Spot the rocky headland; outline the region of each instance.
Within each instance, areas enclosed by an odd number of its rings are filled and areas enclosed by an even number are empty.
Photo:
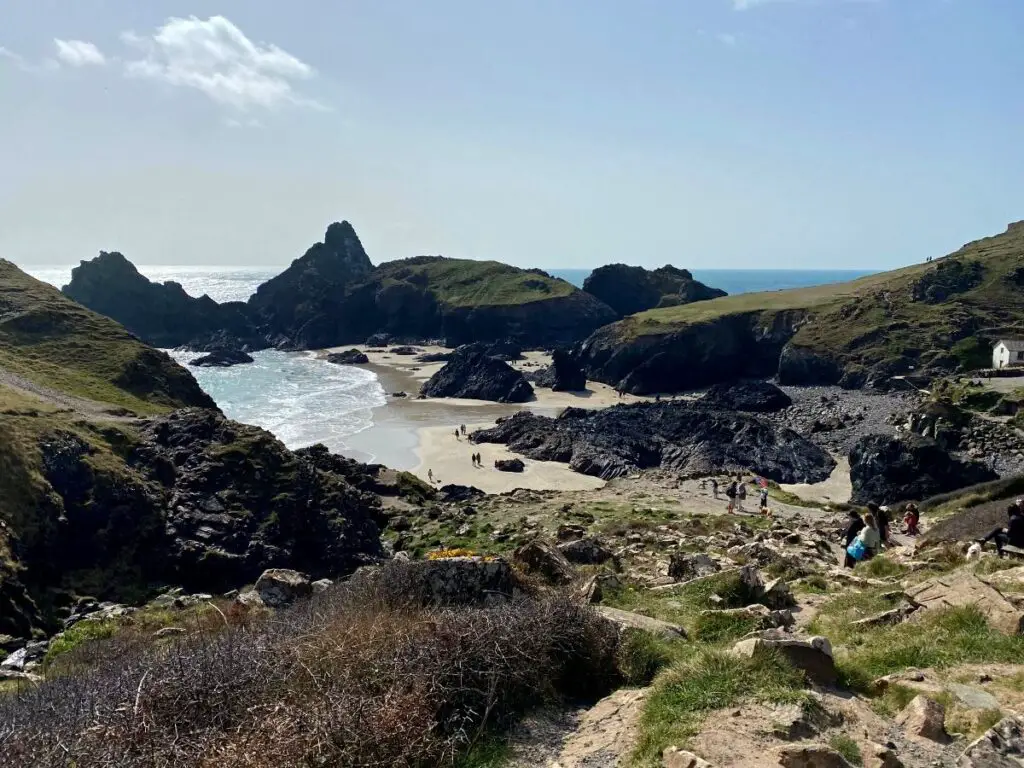
[[[668,265],[653,270],[622,264],[612,264],[597,268],[585,280],[583,289],[612,308],[622,317],[655,308],[677,306],[726,296],[727,292],[706,285],[694,279],[689,271]]]

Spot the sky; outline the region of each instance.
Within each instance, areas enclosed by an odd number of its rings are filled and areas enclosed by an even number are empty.
[[[882,269],[942,255],[1024,217],[1024,4],[1019,0],[421,0],[192,0],[0,0],[0,256],[25,266],[72,264],[117,249],[140,265],[284,266],[319,239],[331,221],[349,219],[374,262],[425,254],[494,259],[526,267],[587,268],[610,262],[702,268]]]

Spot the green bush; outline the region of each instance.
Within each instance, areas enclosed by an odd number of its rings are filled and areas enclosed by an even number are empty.
[[[979,337],[972,336],[961,340],[952,345],[950,352],[966,370],[973,370],[991,367],[992,353],[992,345]]]
[[[44,661],[44,666],[51,664],[58,657],[76,649],[88,642],[110,638],[116,633],[120,625],[116,620],[82,620],[52,640],[47,651]]]
[[[671,662],[671,655],[666,648],[666,642],[642,630],[629,628],[622,635],[617,655],[617,664],[626,684],[637,686],[644,686],[649,684],[660,670]]]
[[[840,754],[851,764],[857,766],[863,765],[863,760],[860,749],[856,742],[849,735],[842,733],[834,735],[829,742],[830,747]]]

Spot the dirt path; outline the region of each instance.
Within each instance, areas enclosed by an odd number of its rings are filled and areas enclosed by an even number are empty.
[[[70,411],[81,417],[91,421],[134,421],[138,418],[130,411],[124,408],[66,394],[35,383],[0,367],[0,387],[5,387],[19,394],[33,399],[61,410]]]

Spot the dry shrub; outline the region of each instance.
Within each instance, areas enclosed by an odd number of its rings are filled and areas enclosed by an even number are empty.
[[[294,608],[260,621],[230,622],[220,632],[191,634],[159,647],[130,645],[88,672],[65,675],[0,699],[0,766],[196,766],[224,768],[298,766],[449,766],[486,728],[501,727],[521,711],[556,696],[598,696],[615,683],[616,631],[590,609],[563,596],[519,597],[491,607],[426,607],[399,596],[409,571],[397,566],[387,568],[383,578],[340,586]]]

